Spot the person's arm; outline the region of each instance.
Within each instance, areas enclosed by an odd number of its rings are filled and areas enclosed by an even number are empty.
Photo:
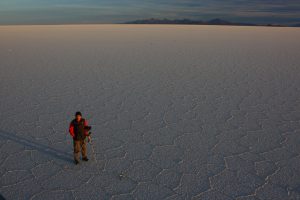
[[[88,136],[89,136],[89,131],[88,130],[84,130],[85,135]],[[85,127],[88,126],[88,123],[86,119],[84,121],[84,125]]]
[[[74,127],[72,122],[71,121],[69,128],[69,132],[73,139],[75,136],[74,131]]]

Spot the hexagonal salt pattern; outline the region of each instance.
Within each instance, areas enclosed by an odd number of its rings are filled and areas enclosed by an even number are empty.
[[[190,199],[195,200],[300,200],[300,53],[300,28],[286,28],[202,26],[84,25],[70,26],[0,26],[0,193],[5,199],[98,199],[127,200],[131,199],[172,200]],[[81,111],[92,126],[92,144],[88,144],[89,162],[81,162],[76,167],[73,163],[72,142],[67,130],[76,110]]]

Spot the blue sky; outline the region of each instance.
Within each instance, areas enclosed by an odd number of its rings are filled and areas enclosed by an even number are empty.
[[[214,18],[221,18],[227,20],[239,22],[264,23],[280,23],[284,24],[295,23],[300,23],[300,0],[0,0],[0,24],[48,24],[81,23],[119,23],[137,19],[154,18],[162,18],[177,19],[187,18],[197,20],[208,20]]]

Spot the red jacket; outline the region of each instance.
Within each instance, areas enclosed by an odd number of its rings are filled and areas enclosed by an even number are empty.
[[[74,128],[74,126],[72,122],[71,122],[69,126],[69,132],[73,139],[75,137]],[[87,120],[84,119],[84,126],[88,126],[88,124]],[[89,136],[88,131],[85,131],[85,135],[88,136]]]

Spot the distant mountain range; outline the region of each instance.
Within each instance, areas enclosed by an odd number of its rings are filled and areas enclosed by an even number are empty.
[[[182,19],[173,19],[175,20],[167,19],[161,19],[152,18],[148,19],[144,19],[126,22],[123,24],[176,24],[195,25],[224,25],[243,26],[283,26],[285,25],[273,24],[260,24],[248,23],[232,22],[217,18],[207,21],[198,20]],[[295,24],[293,25],[290,26],[296,27],[300,27],[300,24]]]

